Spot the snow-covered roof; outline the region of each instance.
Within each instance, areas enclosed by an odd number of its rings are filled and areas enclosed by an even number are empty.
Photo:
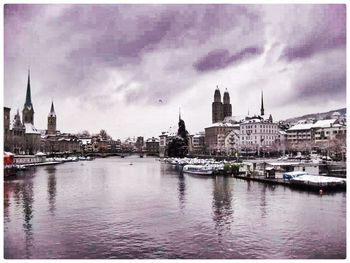
[[[313,126],[313,124],[312,123],[309,123],[305,124],[299,124],[295,125],[292,127],[288,129],[288,131],[299,130],[308,130],[312,128]]]
[[[214,123],[210,126],[206,128],[215,127],[235,127],[235,125],[231,123],[227,122],[216,122],[218,123]]]
[[[26,123],[24,124],[25,128],[25,133],[28,134],[37,134],[41,135],[41,132],[36,129],[33,124],[29,123]]]
[[[338,120],[334,119],[328,119],[324,120],[320,120],[313,124],[313,123],[302,124],[298,124],[290,128],[288,131],[299,130],[308,130],[312,128],[325,128],[333,126],[333,124]]]
[[[166,132],[161,132],[163,133],[159,136],[177,136],[178,128],[177,126],[170,126]]]
[[[246,116],[242,115],[238,116],[228,116],[224,118],[224,122],[240,122],[244,120]]]
[[[154,137],[152,138],[150,138],[145,141],[147,142],[159,142],[159,139]]]
[[[264,120],[262,120],[259,118],[257,117],[255,117],[244,121],[242,124],[253,123],[257,123],[264,122]]]
[[[332,125],[338,120],[334,119],[327,119],[325,120],[321,120],[317,121],[314,125],[315,128],[330,127],[332,123]]]
[[[89,138],[80,138],[79,141],[81,141],[83,145],[91,143],[91,140],[93,139]]]
[[[203,137],[206,135],[203,133],[198,133],[192,136],[195,138]]]

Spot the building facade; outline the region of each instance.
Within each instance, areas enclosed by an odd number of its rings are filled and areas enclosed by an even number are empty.
[[[210,154],[215,154],[222,151],[223,146],[224,148],[225,142],[225,138],[227,134],[231,131],[235,129],[235,125],[231,123],[227,123],[219,122],[218,123],[214,123],[212,126],[205,128],[205,144],[206,152]]]
[[[194,154],[204,154],[205,152],[205,132],[199,132],[191,137],[192,141],[192,148],[190,152]]]
[[[232,106],[230,103],[230,98],[229,94],[227,90],[224,92],[223,101],[222,103],[221,98],[221,94],[219,89],[218,86],[214,93],[214,100],[212,104],[212,123],[216,123],[222,121],[227,117],[233,116],[232,115]]]
[[[40,149],[41,143],[41,133],[35,128],[34,123],[34,109],[31,98],[30,75],[28,71],[28,79],[26,93],[26,97],[24,105],[22,112],[22,121],[18,110],[14,118],[11,130],[10,123],[10,108],[4,108],[5,113],[4,120],[5,135],[7,135],[5,142],[5,149],[6,149],[17,154],[33,154],[37,153]]]
[[[51,135],[56,134],[56,128],[57,118],[55,113],[53,101],[52,100],[51,108],[48,116],[47,133]]]
[[[277,123],[270,122],[269,120],[265,120],[259,116],[254,117],[250,118],[240,124],[240,145],[241,149],[254,150],[260,153],[260,150],[277,151],[276,144],[278,142],[279,134],[279,128]]]
[[[153,137],[146,140],[146,153],[150,155],[159,155],[159,139],[154,137]]]
[[[10,114],[11,108],[5,107],[4,108],[4,114],[3,118],[4,128],[4,138],[3,136],[4,144],[4,150],[6,151],[10,151],[10,132]]]

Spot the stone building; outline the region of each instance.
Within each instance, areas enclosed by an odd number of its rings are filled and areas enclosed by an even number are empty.
[[[56,126],[56,122],[57,118],[54,110],[54,105],[52,100],[51,108],[48,117],[47,134],[54,135],[57,133]]]
[[[11,108],[5,107],[4,108],[4,114],[3,118],[4,128],[4,139],[3,137],[4,143],[4,150],[6,151],[10,151],[10,127],[10,114]]]
[[[205,128],[205,147],[207,152],[211,154],[215,154],[218,152],[222,152],[222,148],[224,147],[225,143],[225,138],[227,134],[236,128],[236,125],[229,123],[217,122],[212,125],[212,126]]]
[[[14,117],[14,119],[11,132],[11,144],[10,142],[11,147],[11,151],[17,154],[24,153],[25,153],[25,127],[23,123],[21,122],[21,118],[19,112],[19,110],[17,110],[17,114]]]
[[[223,100],[223,104],[221,101],[221,95],[218,86],[214,93],[214,101],[212,104],[212,123],[216,123],[222,121],[227,117],[233,116],[232,115],[232,106],[230,103],[230,97],[228,92],[227,89],[224,93]]]
[[[159,139],[154,137],[153,137],[146,140],[146,153],[150,155],[159,155]]]
[[[144,148],[144,137],[141,136],[137,137],[137,139],[135,145],[137,149],[138,152],[142,152]]]
[[[75,136],[70,134],[60,134],[58,135],[46,135],[42,137],[41,151],[42,151],[49,154],[76,153],[80,153],[81,151],[81,143],[79,139]]]
[[[201,154],[205,153],[205,134],[204,132],[200,132],[192,136],[192,146],[191,153],[196,154]]]
[[[335,140],[346,136],[346,125],[340,123],[338,119],[328,119],[324,120],[320,120],[313,123],[304,123],[298,124],[293,126],[287,130],[287,135],[288,145],[292,147],[298,145],[305,145],[305,147],[310,147],[316,145],[326,145],[333,140]]]
[[[224,147],[224,149],[227,155],[232,155],[238,152],[240,148],[240,137],[239,130],[237,129],[235,129],[231,131],[225,136]]]
[[[265,120],[259,116],[255,116],[248,119],[244,122],[240,124],[240,144],[242,149],[255,149],[258,153],[260,150],[260,148],[266,148],[272,151],[277,149],[273,149],[275,144],[279,137],[279,129],[277,123],[270,122],[270,120]]]
[[[13,121],[12,128],[11,130],[10,123],[10,108],[4,108],[5,112],[6,122],[4,120],[5,135],[8,135],[4,145],[6,149],[17,154],[34,154],[40,150],[41,138],[41,133],[35,128],[34,123],[34,109],[31,98],[30,75],[28,71],[28,80],[27,84],[26,97],[24,105],[22,112],[22,122],[18,109]]]

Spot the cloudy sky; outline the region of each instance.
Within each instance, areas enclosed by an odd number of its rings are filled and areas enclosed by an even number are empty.
[[[157,136],[171,126],[177,125],[179,106],[187,128],[192,134],[201,131],[211,123],[211,105],[217,84],[222,92],[227,89],[230,94],[233,115],[258,114],[260,106],[260,94],[263,89],[265,112],[278,120],[305,114],[332,110],[346,106],[346,5],[123,5],[21,5],[7,4],[5,8],[4,49],[5,71],[4,106],[11,107],[11,118],[17,109],[22,110],[25,101],[28,67],[31,73],[32,100],[35,112],[35,126],[40,129],[47,128],[47,117],[53,97],[57,119],[57,128],[63,132],[78,132],[84,130],[96,132],[104,128],[114,138],[125,138],[129,136]]]

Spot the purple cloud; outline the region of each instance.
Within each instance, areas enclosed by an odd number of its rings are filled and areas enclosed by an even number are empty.
[[[223,50],[215,50],[211,52],[206,56],[202,58],[194,64],[195,69],[200,72],[215,70],[224,68],[230,65],[242,62],[262,54],[264,49],[261,47],[248,47],[232,55],[230,53],[227,49]]]
[[[309,24],[303,24],[297,23],[294,25],[300,27],[295,29],[294,33],[295,39],[291,39],[291,41],[285,42],[285,47],[281,55],[280,59],[290,61],[304,59],[312,56],[320,52],[345,47],[346,43],[346,5],[317,5],[313,6],[308,18]],[[302,27],[308,27],[306,35]],[[293,38],[293,35],[289,36]]]
[[[345,50],[346,36],[346,5],[286,5],[282,7],[289,16],[282,16],[277,21],[267,22],[269,16],[278,16],[278,10],[274,11],[275,6],[246,5],[14,5],[5,5],[5,89],[9,90],[19,74],[29,66],[33,68],[33,73],[46,72],[40,76],[40,95],[50,97],[54,86],[58,97],[80,97],[83,104],[87,101],[100,105],[97,98],[111,98],[110,93],[122,93],[125,102],[130,104],[135,103],[153,104],[161,98],[168,102],[187,91],[200,77],[202,73],[209,73],[256,58],[264,53],[265,68],[279,63],[283,69],[301,60],[307,61],[331,50]],[[312,80],[306,77],[300,78],[301,71],[289,75],[297,93],[302,94],[313,87],[322,89],[319,84],[313,85]],[[279,45],[264,52],[269,46],[270,36]],[[306,75],[314,75],[318,73],[308,68],[302,68]],[[110,78],[111,73],[116,73],[120,79],[115,80],[115,84]],[[109,89],[101,89],[109,80],[112,84]],[[272,30],[272,36],[267,35],[271,27],[277,27],[277,33]],[[57,12],[52,8],[63,7]],[[341,84],[336,86],[342,91]],[[79,94],[94,94],[89,96]],[[327,72],[321,71],[328,77]],[[271,10],[270,14],[265,9]]]

